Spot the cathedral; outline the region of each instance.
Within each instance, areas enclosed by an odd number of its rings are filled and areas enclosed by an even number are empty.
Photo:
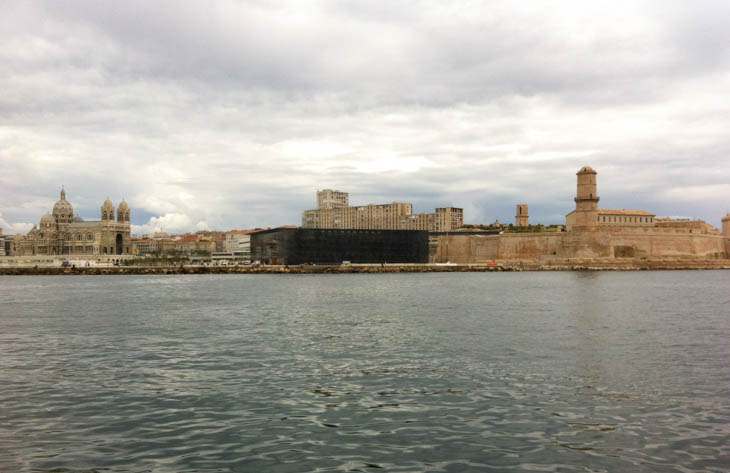
[[[73,207],[66,199],[65,190],[61,189],[60,200],[54,204],[52,214],[47,213],[41,218],[39,227],[35,227],[24,237],[14,240],[10,255],[17,256],[46,255],[65,255],[72,256],[91,255],[95,256],[114,255],[130,255],[132,249],[130,231],[130,210],[128,205],[123,199],[116,211],[113,204],[107,197],[101,208],[101,220],[86,221],[74,214]]]

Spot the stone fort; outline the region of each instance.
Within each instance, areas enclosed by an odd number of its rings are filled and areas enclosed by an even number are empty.
[[[476,264],[503,261],[520,261],[546,263],[581,259],[586,260],[616,260],[624,258],[655,259],[718,259],[730,257],[730,213],[722,219],[723,232],[702,221],[661,219],[649,212],[638,210],[619,210],[599,209],[598,204],[597,172],[587,165],[577,172],[577,190],[575,200],[575,209],[566,215],[565,231],[555,232],[548,231],[529,233],[503,233],[499,235],[474,235],[464,234],[440,236],[433,261],[439,263]],[[516,226],[527,226],[527,205],[521,204],[517,207]]]

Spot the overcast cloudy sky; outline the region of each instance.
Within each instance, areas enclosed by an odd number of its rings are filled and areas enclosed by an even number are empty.
[[[516,203],[529,203],[531,222],[561,223],[574,205],[576,171],[585,164],[597,169],[602,208],[637,208],[664,215],[699,217],[717,226],[730,207],[730,1],[478,2],[408,1],[214,1],[34,2],[0,0],[0,225],[6,233],[27,232],[56,201],[62,184],[78,215],[98,220],[103,199],[127,200],[132,210],[133,232],[247,228],[300,223],[301,210],[315,207],[317,188],[349,190],[351,205],[411,201],[418,213],[449,205],[464,207],[466,223],[513,222]]]

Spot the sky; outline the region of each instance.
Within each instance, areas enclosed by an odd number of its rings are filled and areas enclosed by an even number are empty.
[[[77,215],[89,220],[100,219],[100,206],[108,196],[116,205],[124,198],[131,207],[132,234],[240,229],[301,223],[301,211],[316,207],[316,189],[332,188],[349,192],[351,205],[410,201],[418,213],[445,206],[463,207],[465,223],[513,222],[517,203],[528,203],[531,223],[561,224],[574,206],[577,170],[588,164],[598,172],[599,208],[642,209],[659,215],[699,218],[717,226],[730,207],[730,1],[486,1],[197,1],[49,2],[0,0],[0,227],[7,234],[29,231],[58,199],[62,185]]]

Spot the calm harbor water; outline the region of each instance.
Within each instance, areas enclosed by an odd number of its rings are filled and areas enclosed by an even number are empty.
[[[213,472],[397,471],[718,472],[730,470],[730,271],[604,272],[309,275],[235,275],[0,277],[0,471]]]

